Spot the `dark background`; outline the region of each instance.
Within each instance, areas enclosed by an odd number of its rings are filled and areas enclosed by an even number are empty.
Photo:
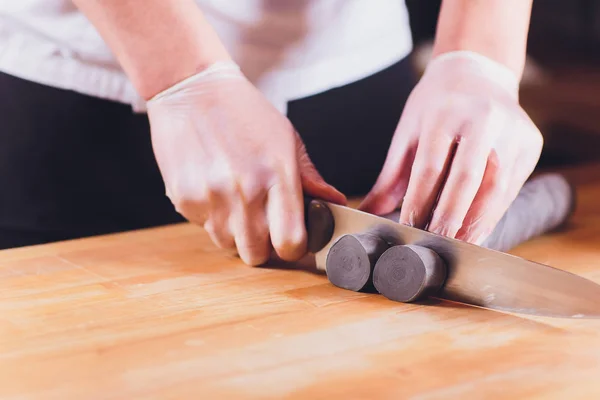
[[[540,68],[545,78],[543,83],[524,84],[521,89],[521,104],[536,123],[544,135],[545,145],[540,163],[545,166],[568,165],[600,160],[600,0],[538,0],[533,2],[532,16],[528,40],[528,61]],[[433,40],[441,0],[405,0],[409,9],[414,42],[417,48]]]
[[[576,57],[583,61],[600,60],[600,1],[594,0],[538,0],[533,2],[532,17],[528,45],[531,54],[539,58],[553,60],[565,56]],[[435,0],[405,0],[410,12],[412,31],[416,44],[434,38],[436,23],[441,1]]]

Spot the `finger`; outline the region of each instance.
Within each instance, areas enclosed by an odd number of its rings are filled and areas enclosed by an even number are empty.
[[[333,186],[325,182],[312,163],[308,164],[305,162],[300,167],[300,171],[301,183],[304,193],[317,198],[334,203],[343,205],[347,204],[346,196],[340,192]]]
[[[519,168],[515,157],[506,160],[501,164],[496,152],[492,152],[488,160],[480,192],[476,196],[470,209],[465,218],[463,226],[457,235],[457,239],[480,245],[486,240],[496,227],[517,195],[530,174],[532,170],[524,168]]]
[[[455,117],[445,118],[441,117],[430,128],[426,127],[419,141],[406,193],[398,222],[423,229],[427,224],[450,162],[455,145],[455,138],[460,126],[460,120]]]
[[[166,189],[166,194],[173,206],[176,212],[195,224],[202,226],[209,217],[210,205],[210,201],[207,186],[187,175],[182,176],[172,187]]]
[[[204,228],[215,245],[220,248],[226,250],[233,250],[236,246],[234,238],[229,227],[227,223],[217,222],[209,218],[204,224]]]
[[[299,182],[288,186],[285,183],[272,186],[268,193],[267,206],[267,218],[269,226],[270,237],[273,248],[279,257],[285,261],[296,261],[303,257],[306,253],[307,245],[307,235],[304,220],[304,208],[301,187]]]
[[[475,197],[463,221],[462,226],[456,234],[457,239],[473,243],[483,241],[483,236],[487,236],[494,229],[490,225],[495,221],[499,220],[503,212],[499,209],[498,205],[504,202],[504,198],[508,187],[508,173],[503,174],[496,151],[492,150],[487,160],[486,167],[480,188]]]
[[[298,170],[300,174],[301,184],[304,192],[311,196],[334,203],[345,205],[347,202],[346,196],[340,192],[334,187],[326,182],[320,174],[312,162],[300,137],[296,131],[296,154],[298,166]]]
[[[229,209],[225,197],[218,193],[213,193],[210,197],[210,216],[205,223],[204,227],[213,242],[220,248],[230,250],[236,248],[234,237],[229,224]]]
[[[528,135],[526,131],[534,125],[528,123],[525,127],[517,120],[517,125],[512,128],[523,134],[515,137],[518,141],[510,140],[497,140],[496,151],[492,151],[487,161],[486,169],[481,188],[463,222],[463,226],[457,235],[457,239],[480,245],[488,238],[517,196],[521,188],[535,168],[542,148],[541,135]],[[505,131],[497,121],[492,125],[498,128],[498,135]],[[523,149],[516,153],[515,149]]]
[[[387,159],[381,173],[372,189],[361,204],[359,205],[359,209],[366,212],[379,215],[387,214],[393,211],[398,207],[406,193],[413,163],[415,158],[416,148],[416,144],[403,143],[398,150],[394,149],[394,155]]]
[[[494,189],[488,186],[480,188],[486,168],[488,156],[491,150],[491,144],[486,140],[480,140],[484,131],[475,135],[465,132],[464,137],[468,138],[460,141],[450,166],[448,175],[442,189],[428,228],[431,232],[454,238],[460,229],[467,214],[478,192]]]
[[[417,119],[409,115],[404,114],[401,119],[389,149],[382,169],[373,187],[358,208],[363,211],[379,215],[387,214],[396,209],[406,193],[417,146],[416,139],[416,132],[418,128]]]
[[[248,265],[255,266],[263,264],[268,260],[270,255],[269,232],[264,210],[257,201],[255,204],[240,206],[230,219],[230,224],[234,233],[235,246],[241,259]]]

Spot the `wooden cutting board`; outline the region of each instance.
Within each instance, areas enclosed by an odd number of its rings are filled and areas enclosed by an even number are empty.
[[[376,398],[403,399],[495,398],[600,399],[600,320],[568,320],[514,315],[443,302],[410,305],[391,302],[380,296],[354,293],[333,287],[324,276],[302,265],[277,265],[261,268],[246,267],[236,258],[216,249],[201,229],[188,224],[0,252],[0,399],[256,399]],[[577,180],[579,203],[571,225],[564,231],[531,241],[514,250],[514,254],[572,271],[600,283],[600,165],[568,171]]]

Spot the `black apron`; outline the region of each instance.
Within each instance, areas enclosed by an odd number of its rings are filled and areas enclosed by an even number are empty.
[[[0,239],[0,249],[152,227],[185,221],[175,210],[166,196],[163,182],[153,155],[147,115],[133,113],[130,106],[38,84],[0,73]],[[368,192],[380,171],[405,102],[416,81],[409,62],[405,59],[368,78],[303,99],[291,101],[288,106],[288,116],[304,140],[311,158],[325,179],[348,196],[362,195]]]

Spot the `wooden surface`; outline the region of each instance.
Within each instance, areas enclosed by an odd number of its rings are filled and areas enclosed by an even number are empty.
[[[235,399],[239,398],[308,399],[354,398],[417,399],[539,398],[550,399],[600,399],[600,320],[568,320],[514,315],[443,302],[413,305],[392,302],[380,296],[345,291],[329,284],[326,277],[300,266],[246,267],[236,258],[216,250],[200,228],[184,225],[0,252],[0,399]],[[570,172],[577,179],[580,201],[571,225],[563,232],[536,239],[515,249],[513,253],[600,281],[600,165]]]

